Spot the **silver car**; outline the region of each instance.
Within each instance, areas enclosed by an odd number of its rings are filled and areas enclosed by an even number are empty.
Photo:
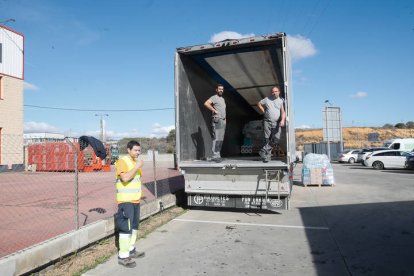
[[[342,163],[345,162],[352,164],[357,161],[359,151],[360,153],[361,151],[361,149],[349,149],[351,150],[347,150],[341,153],[338,158],[338,162]]]

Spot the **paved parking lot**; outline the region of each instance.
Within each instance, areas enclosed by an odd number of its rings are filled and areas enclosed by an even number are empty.
[[[137,243],[139,249],[146,251],[146,257],[138,260],[136,268],[128,269],[117,265],[116,256],[84,275],[273,275],[414,275],[414,189],[414,171],[394,170],[376,171],[358,164],[334,164],[336,187],[303,187],[299,185],[300,165],[296,169],[296,184],[293,189],[291,209],[280,213],[252,213],[228,211],[202,210],[191,210],[160,228]]]

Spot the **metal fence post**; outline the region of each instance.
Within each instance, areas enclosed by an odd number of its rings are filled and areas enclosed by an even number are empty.
[[[155,153],[155,149],[154,147],[152,151],[153,155],[153,170],[154,184],[154,188],[155,198],[158,198],[157,191],[157,185],[156,170]]]
[[[65,140],[69,142],[74,149],[75,153],[75,159],[74,157],[75,167],[75,184],[75,220],[76,230],[80,229],[79,228],[79,192],[78,188],[79,184],[78,163],[78,152],[76,146],[67,138],[69,137],[65,137]]]

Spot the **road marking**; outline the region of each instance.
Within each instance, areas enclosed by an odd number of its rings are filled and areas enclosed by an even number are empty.
[[[248,226],[272,227],[277,228],[291,228],[302,229],[321,230],[329,230],[329,228],[327,227],[306,226],[283,225],[263,224],[245,223],[235,222],[215,221],[198,220],[182,219],[173,219],[173,221],[189,222],[198,223],[222,224],[226,224]]]

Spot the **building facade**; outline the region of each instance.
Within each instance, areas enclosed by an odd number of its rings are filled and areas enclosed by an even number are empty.
[[[23,34],[17,32],[7,27],[0,25],[0,165],[6,165],[10,166],[14,164],[22,164],[24,159],[23,140],[23,91],[24,69],[24,38]]]

